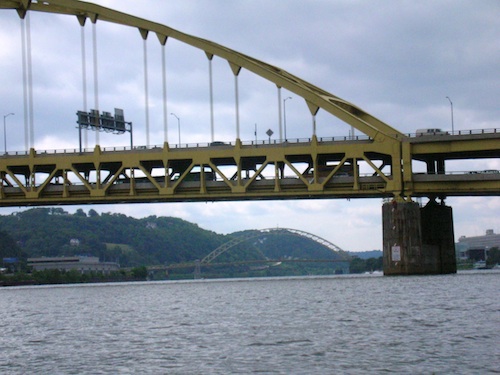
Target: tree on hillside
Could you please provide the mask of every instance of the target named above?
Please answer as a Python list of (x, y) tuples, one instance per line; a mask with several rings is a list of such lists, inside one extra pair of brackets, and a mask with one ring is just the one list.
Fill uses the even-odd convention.
[(78, 209), (77, 210), (74, 215), (77, 216), (83, 217), (87, 217), (87, 214), (83, 211), (84, 210), (80, 208)]
[(383, 270), (383, 257), (375, 258), (369, 258), (365, 260), (358, 257), (354, 257), (350, 263), (350, 273), (361, 273), (368, 272), (379, 271)]
[[(23, 253), (21, 248), (17, 244), (15, 241), (6, 231), (0, 230), (0, 267), (5, 267), (11, 272), (25, 270), (26, 266), (26, 254)], [(13, 261), (5, 262), (3, 261), (9, 259)]]
[(17, 257), (19, 256), (21, 252), (19, 247), (14, 240), (6, 231), (2, 230), (0, 230), (0, 259), (12, 257)]
[(91, 217), (98, 217), (99, 215), (94, 209), (90, 209), (88, 213), (88, 216)]
[(363, 259), (356, 257), (354, 257), (351, 261), (349, 267), (350, 273), (364, 273), (366, 269), (365, 261)]
[(371, 272), (381, 270), (383, 270), (383, 257), (378, 257), (380, 258), (372, 258), (366, 259), (365, 268), (365, 269), (367, 272)]
[(500, 264), (500, 249), (497, 247), (491, 247), (488, 252), (488, 256), (486, 260), (486, 264), (488, 267), (492, 267), (498, 264)]

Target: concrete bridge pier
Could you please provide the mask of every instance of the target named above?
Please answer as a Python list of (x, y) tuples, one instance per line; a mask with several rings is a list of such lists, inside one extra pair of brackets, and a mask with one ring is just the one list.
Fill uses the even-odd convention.
[(425, 207), (421, 208), (416, 202), (399, 202), (395, 201), (383, 204), (383, 259), (384, 275), (416, 275), (456, 273), (456, 263), (452, 212), (452, 208), (438, 203), (432, 198)]

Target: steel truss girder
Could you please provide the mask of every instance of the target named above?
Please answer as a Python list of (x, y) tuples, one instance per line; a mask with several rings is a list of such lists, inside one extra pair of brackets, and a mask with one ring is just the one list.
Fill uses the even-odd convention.
[[(316, 198), (355, 198), (378, 197), (447, 196), (500, 195), (500, 173), (446, 174), (443, 161), (457, 158), (498, 157), (497, 140), (485, 139), (482, 146), (477, 141), (453, 140), (450, 145), (437, 149), (435, 143), (427, 147), (421, 143), (417, 145), (405, 141), (399, 150), (390, 143), (369, 141), (335, 142), (319, 142), (314, 136), (311, 142), (244, 146), (239, 142), (234, 145), (179, 149), (170, 149), (167, 144), (162, 148), (127, 151), (103, 151), (97, 146), (93, 152), (68, 154), (37, 153), (33, 148), (28, 155), (0, 155), (0, 206), (22, 206), (97, 203), (242, 200)], [(433, 174), (413, 174), (410, 160), (425, 160), (434, 162), (436, 158), (443, 170)], [(360, 173), (360, 163), (365, 165), (365, 173)]]
[[(143, 150), (105, 152), (97, 146), (93, 152), (70, 154), (55, 154), (37, 153), (33, 149), (28, 155), (0, 157), (0, 206), (17, 206), (96, 203), (192, 201), (208, 201), (262, 199), (387, 197), (397, 195), (401, 190), (401, 179), (391, 171), (399, 164), (399, 157), (387, 143), (369, 142), (319, 142), (314, 137), (311, 142), (294, 144), (289, 143), (273, 145), (243, 146), (240, 141), (233, 146), (175, 149), (167, 147)], [(360, 174), (359, 163), (371, 168), (370, 173)]]
[[(446, 134), (438, 136), (428, 136), (408, 138), (402, 143), (402, 167), (404, 192), (402, 196), (406, 197), (455, 196), (500, 196), (500, 173), (496, 171), (488, 171), (492, 173), (483, 173), (475, 171), (456, 173), (451, 173), (445, 168), (446, 161), (459, 160), (500, 159), (500, 132), (496, 129), (489, 129), (485, 131), (477, 131), (455, 135)], [(411, 161), (418, 161), (426, 163), (428, 170), (426, 174), (413, 174)]]

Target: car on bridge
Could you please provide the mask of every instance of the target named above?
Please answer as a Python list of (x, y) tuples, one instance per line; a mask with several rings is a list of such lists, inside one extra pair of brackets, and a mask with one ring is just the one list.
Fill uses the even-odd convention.
[(427, 128), (423, 129), (418, 129), (416, 130), (416, 134), (417, 138), (419, 136), (438, 135), (448, 135), (449, 133), (438, 128)]
[(230, 144), (220, 141), (214, 141), (210, 143), (209, 146), (225, 146), (230, 145)]

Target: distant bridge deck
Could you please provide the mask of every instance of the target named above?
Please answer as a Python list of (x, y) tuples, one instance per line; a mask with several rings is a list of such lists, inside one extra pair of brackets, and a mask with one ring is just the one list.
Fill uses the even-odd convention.
[[(223, 267), (245, 265), (256, 265), (265, 264), (278, 265), (281, 263), (347, 263), (350, 261), (346, 259), (270, 259), (264, 260), (248, 260), (228, 262), (201, 263), (199, 267)], [(177, 269), (192, 268), (196, 267), (196, 262), (190, 262), (188, 263), (183, 263), (173, 264), (166, 266), (151, 266), (147, 267), (149, 271), (164, 271)]]

